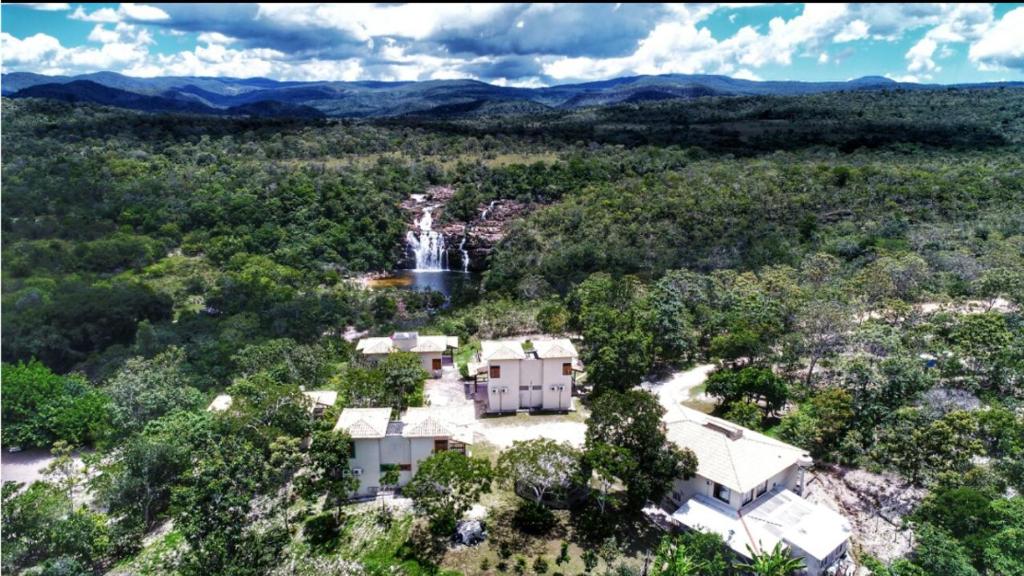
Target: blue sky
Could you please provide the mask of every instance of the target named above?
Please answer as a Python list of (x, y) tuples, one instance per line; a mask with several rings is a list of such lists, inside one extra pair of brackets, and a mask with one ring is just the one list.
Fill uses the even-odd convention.
[(912, 82), (957, 83), (1024, 79), (1024, 4), (438, 4), (434, 5), (390, 4), (50, 4), (3, 4), (0, 11), (3, 71), (72, 74), (109, 70), (135, 76), (190, 75), (248, 77), (259, 76), (285, 80), (415, 80), (471, 78), (503, 85), (538, 86), (639, 74), (708, 73), (763, 80), (845, 80), (871, 74)]

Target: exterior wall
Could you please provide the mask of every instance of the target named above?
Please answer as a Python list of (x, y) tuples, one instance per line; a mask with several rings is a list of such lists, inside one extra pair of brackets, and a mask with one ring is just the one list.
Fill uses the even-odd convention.
[[(550, 358), (543, 360), (543, 409), (548, 410), (568, 410), (571, 406), (572, 384), (572, 375), (562, 375), (562, 363), (572, 363), (572, 358)], [(562, 390), (557, 390), (558, 386), (562, 386)], [(553, 385), (556, 390), (551, 390)]]
[(420, 359), (421, 366), (435, 378), (440, 377), (442, 371), (438, 370), (436, 371), (432, 369), (432, 363), (433, 359), (442, 360), (442, 352), (420, 352), (422, 353), (417, 353)]
[[(488, 387), (488, 413), (516, 411), (519, 407), (519, 383), (520, 379), (519, 360), (507, 360), (490, 362), (488, 369), (488, 375), (490, 366), (500, 366), (501, 378), (489, 378)], [(503, 387), (507, 387), (509, 391), (503, 395), (498, 392)]]
[(411, 475), (415, 475), (419, 467), (419, 463), (432, 455), (434, 444), (434, 438), (411, 438), (406, 440), (409, 445), (412, 466)]
[(363, 472), (359, 478), (359, 486), (357, 490), (357, 495), (368, 495), (373, 493), (372, 489), (380, 486), (380, 439), (353, 439), (355, 457), (350, 460), (349, 465), (350, 469), (361, 468)]
[(542, 361), (533, 357), (528, 357), (519, 362), (520, 366), (519, 387), (526, 387), (529, 389), (525, 391), (520, 390), (520, 409), (530, 409), (541, 408), (543, 405), (543, 382)]
[(386, 358), (387, 354), (364, 354), (364, 358), (366, 362), (372, 365), (375, 365), (385, 358)]
[[(696, 474), (694, 477), (688, 480), (678, 479), (673, 483), (671, 497), (679, 505), (695, 495), (702, 494), (710, 498), (714, 498), (714, 482)], [(769, 478), (767, 482), (767, 492), (778, 486), (792, 490), (798, 485), (799, 477), (799, 469), (795, 465)], [(732, 489), (728, 506), (737, 510), (743, 507), (745, 494)], [(756, 486), (753, 499), (748, 504), (757, 499)]]

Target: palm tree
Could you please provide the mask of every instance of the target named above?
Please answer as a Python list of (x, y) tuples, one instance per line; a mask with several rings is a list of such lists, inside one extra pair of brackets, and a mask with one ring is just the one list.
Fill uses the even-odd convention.
[(768, 552), (757, 553), (747, 544), (747, 549), (752, 559), (750, 563), (740, 564), (738, 568), (748, 571), (756, 576), (788, 576), (805, 567), (803, 559), (791, 556), (789, 548), (783, 548), (781, 542), (775, 544), (774, 548)]

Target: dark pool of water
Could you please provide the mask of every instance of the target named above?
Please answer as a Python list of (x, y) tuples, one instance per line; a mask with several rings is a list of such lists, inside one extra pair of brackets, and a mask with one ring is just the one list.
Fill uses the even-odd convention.
[(369, 288), (401, 288), (419, 291), (430, 290), (439, 292), (450, 298), (461, 298), (475, 295), (479, 290), (481, 279), (479, 274), (470, 272), (397, 270), (389, 276), (368, 281)]

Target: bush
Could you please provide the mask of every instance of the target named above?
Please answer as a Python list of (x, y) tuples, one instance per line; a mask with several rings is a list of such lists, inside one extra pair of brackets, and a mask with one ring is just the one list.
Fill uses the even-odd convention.
[(545, 506), (529, 501), (524, 501), (515, 512), (513, 519), (514, 525), (520, 530), (527, 533), (537, 535), (542, 535), (547, 533), (553, 528), (557, 521), (553, 513)]
[(340, 527), (338, 522), (332, 512), (325, 512), (311, 517), (305, 520), (303, 533), (306, 541), (313, 547), (327, 547), (336, 541), (340, 533)]
[(544, 574), (548, 572), (549, 566), (548, 561), (539, 555), (535, 560), (532, 567), (535, 574)]

